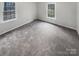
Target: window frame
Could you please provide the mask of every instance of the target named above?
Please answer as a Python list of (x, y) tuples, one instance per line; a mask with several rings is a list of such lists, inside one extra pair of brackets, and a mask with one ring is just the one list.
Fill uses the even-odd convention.
[(2, 16), (3, 18), (1, 22), (2, 23), (7, 23), (5, 22), (15, 21), (17, 17), (16, 14), (16, 2), (15, 5), (15, 18), (8, 20), (4, 20), (4, 11), (5, 13), (4, 8), (4, 1), (3, 3), (3, 10), (2, 14), (3, 12)]
[[(46, 10), (47, 16), (46, 14), (47, 18), (52, 19), (56, 19), (56, 3), (47, 3), (47, 12)], [(48, 14), (48, 5), (50, 4), (55, 4), (55, 17), (49, 17)]]

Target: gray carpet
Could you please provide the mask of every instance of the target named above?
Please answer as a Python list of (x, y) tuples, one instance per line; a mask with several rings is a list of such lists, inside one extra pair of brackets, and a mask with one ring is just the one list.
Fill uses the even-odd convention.
[(55, 25), (40, 21), (35, 21), (33, 22), (28, 24), (14, 30), (0, 36), (0, 55), (5, 56), (25, 56), (23, 55), (28, 56), (55, 56), (53, 55), (57, 56), (56, 55), (60, 56), (67, 55), (79, 55), (79, 39), (77, 33), (73, 30), (66, 28)]

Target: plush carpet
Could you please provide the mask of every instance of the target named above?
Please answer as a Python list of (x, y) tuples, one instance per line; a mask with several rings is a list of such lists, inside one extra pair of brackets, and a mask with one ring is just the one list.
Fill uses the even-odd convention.
[(14, 30), (4, 34), (0, 36), (0, 55), (5, 56), (55, 56), (53, 55), (57, 56), (58, 54), (58, 56), (62, 55), (60, 56), (67, 55), (79, 55), (79, 39), (77, 34), (76, 31), (66, 28), (52, 24), (46, 23), (47, 22), (38, 21), (34, 21), (34, 22), (27, 24)]

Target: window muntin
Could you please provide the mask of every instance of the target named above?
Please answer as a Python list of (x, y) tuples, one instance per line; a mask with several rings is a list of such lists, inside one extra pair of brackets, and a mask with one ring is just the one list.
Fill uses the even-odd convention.
[(55, 18), (55, 4), (48, 4), (48, 17)]
[(9, 20), (16, 18), (15, 15), (15, 3), (13, 2), (4, 2), (4, 6), (3, 19), (4, 21)]

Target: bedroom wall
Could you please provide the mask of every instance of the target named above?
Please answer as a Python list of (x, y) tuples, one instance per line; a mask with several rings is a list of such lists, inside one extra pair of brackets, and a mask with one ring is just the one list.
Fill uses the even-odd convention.
[(77, 4), (77, 31), (79, 35), (79, 1)]
[(39, 2), (38, 5), (38, 18), (41, 20), (53, 23), (66, 27), (71, 28), (76, 30), (77, 26), (76, 25), (77, 20), (76, 22), (77, 16), (77, 10), (76, 12), (77, 8), (77, 3), (75, 2), (57, 2), (56, 5), (56, 19), (51, 19), (47, 18), (47, 15), (46, 17), (47, 12), (45, 11), (47, 11), (46, 7), (47, 9), (47, 4), (49, 3), (46, 2)]
[[(34, 20), (35, 18), (36, 20), (36, 3), (32, 2), (22, 2), (24, 3), (20, 2), (16, 2), (16, 8), (17, 12), (16, 10), (17, 16), (17, 17), (15, 21), (13, 21), (2, 23), (0, 21), (0, 35), (4, 33), (14, 29), (28, 23)], [(0, 8), (0, 13), (2, 13), (1, 10)], [(3, 3), (1, 2), (0, 2), (1, 5)], [(3, 19), (1, 18), (0, 18), (1, 21)]]
[[(46, 14), (48, 13), (46, 13), (47, 9), (46, 8), (48, 3), (44, 2), (34, 3), (36, 2), (22, 2), (24, 3), (20, 2), (17, 2), (16, 5), (17, 15), (17, 19), (14, 21), (12, 21), (4, 23), (0, 23), (0, 35), (4, 33), (14, 29), (28, 23), (34, 20), (34, 19), (38, 19), (49, 22), (53, 23), (66, 27), (70, 28), (75, 29), (75, 30), (79, 28), (77, 25), (77, 19), (76, 21), (77, 17), (77, 3), (76, 2), (72, 3), (74, 2), (69, 2), (63, 3), (65, 2), (60, 2), (56, 3), (56, 19), (51, 19), (47, 18)], [(2, 9), (1, 9), (0, 9), (0, 13), (2, 13)], [(2, 20), (2, 17), (0, 17), (0, 20)], [(0, 5), (3, 3), (1, 2), (0, 2)], [(1, 8), (3, 7), (1, 5), (0, 7)]]

